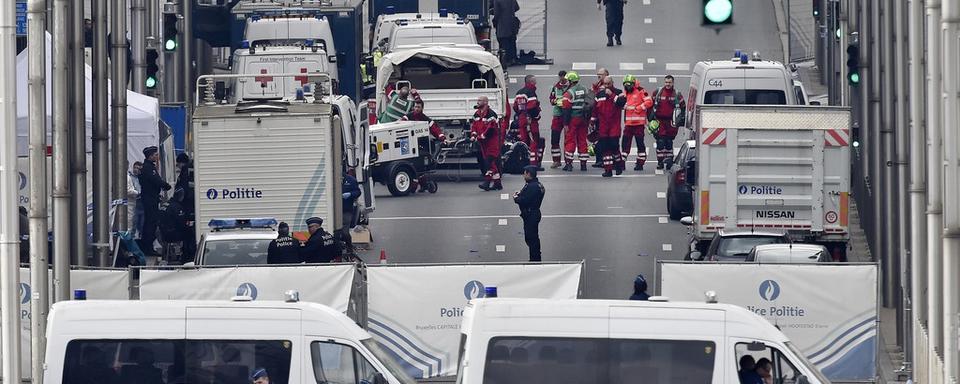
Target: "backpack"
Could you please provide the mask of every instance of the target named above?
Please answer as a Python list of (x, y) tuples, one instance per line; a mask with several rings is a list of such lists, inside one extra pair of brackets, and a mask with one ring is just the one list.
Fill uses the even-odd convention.
[[(674, 102), (674, 106), (673, 127), (680, 127), (685, 126), (685, 111), (681, 107), (681, 96), (678, 90)], [(662, 94), (663, 87), (659, 87), (653, 96), (654, 103), (653, 107), (647, 110), (648, 116), (647, 115), (648, 121), (652, 121), (656, 119), (656, 110), (659, 105), (659, 100)]]

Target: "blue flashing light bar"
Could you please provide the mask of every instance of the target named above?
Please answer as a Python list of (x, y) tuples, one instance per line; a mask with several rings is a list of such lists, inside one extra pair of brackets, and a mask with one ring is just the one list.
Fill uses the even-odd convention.
[(213, 230), (224, 230), (250, 228), (274, 228), (279, 224), (275, 218), (252, 218), (246, 219), (234, 218), (232, 219), (212, 219), (207, 225)]
[(442, 18), (447, 18), (448, 16), (448, 10), (445, 8), (441, 8), (439, 11), (439, 16)]

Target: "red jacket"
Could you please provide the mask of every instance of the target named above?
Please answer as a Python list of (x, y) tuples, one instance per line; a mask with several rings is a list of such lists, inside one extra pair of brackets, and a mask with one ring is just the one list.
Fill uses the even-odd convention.
[(481, 151), (486, 156), (498, 156), (500, 151), (501, 139), (502, 135), (500, 133), (502, 129), (496, 113), (488, 107), (483, 109), (479, 109), (475, 112), (471, 126), (471, 136), (477, 139), (481, 147)]
[(639, 81), (634, 81), (634, 90), (631, 92), (624, 92), (627, 101), (625, 108), (625, 126), (644, 126), (647, 122), (647, 110), (653, 106), (653, 101), (651, 96), (647, 93), (645, 89), (640, 86)]
[(445, 136), (442, 130), (437, 123), (423, 113), (410, 112), (410, 113), (404, 116), (401, 120), (410, 121), (424, 121), (429, 122), (429, 129), (432, 136), (439, 140), (443, 141), (445, 140)]
[(600, 138), (619, 138), (621, 134), (621, 113), (626, 102), (626, 98), (620, 89), (615, 88), (610, 89), (600, 89), (596, 95), (596, 103), (593, 109), (591, 121), (598, 125), (598, 133)]
[(685, 103), (681, 94), (675, 88), (671, 89), (661, 88), (654, 93), (654, 108), (655, 116), (660, 124), (657, 135), (662, 137), (671, 138), (675, 138), (678, 132), (678, 128), (673, 126), (673, 119), (674, 111), (677, 105), (684, 107)]
[(528, 119), (538, 120), (540, 119), (541, 111), (540, 103), (537, 97), (535, 85), (527, 84), (516, 93), (513, 103), (513, 112), (520, 126), (525, 126), (529, 124)]

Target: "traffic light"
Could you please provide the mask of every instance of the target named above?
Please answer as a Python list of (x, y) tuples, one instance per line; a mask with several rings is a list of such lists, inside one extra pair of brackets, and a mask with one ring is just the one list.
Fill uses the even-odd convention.
[(812, 0), (812, 5), (813, 15), (816, 20), (820, 20), (819, 19), (821, 15), (821, 1), (823, 0)]
[(859, 45), (855, 43), (850, 43), (846, 49), (847, 57), (846, 66), (847, 64), (847, 77), (849, 85), (856, 86), (861, 82), (860, 70)]
[(160, 56), (157, 50), (152, 48), (146, 50), (146, 70), (145, 85), (146, 89), (155, 89), (158, 83), (158, 73), (159, 69), (158, 62)]
[(178, 15), (173, 13), (165, 13), (163, 16), (163, 24), (164, 50), (169, 51), (175, 51), (178, 46)]
[(733, 24), (733, 0), (703, 0), (703, 18), (702, 25), (707, 26), (718, 26)]

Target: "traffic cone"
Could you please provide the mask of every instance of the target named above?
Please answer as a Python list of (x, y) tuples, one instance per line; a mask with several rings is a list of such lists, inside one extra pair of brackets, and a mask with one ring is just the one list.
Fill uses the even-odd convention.
[(379, 260), (379, 264), (387, 264), (387, 260), (386, 253), (384, 249), (381, 249), (380, 254)]

